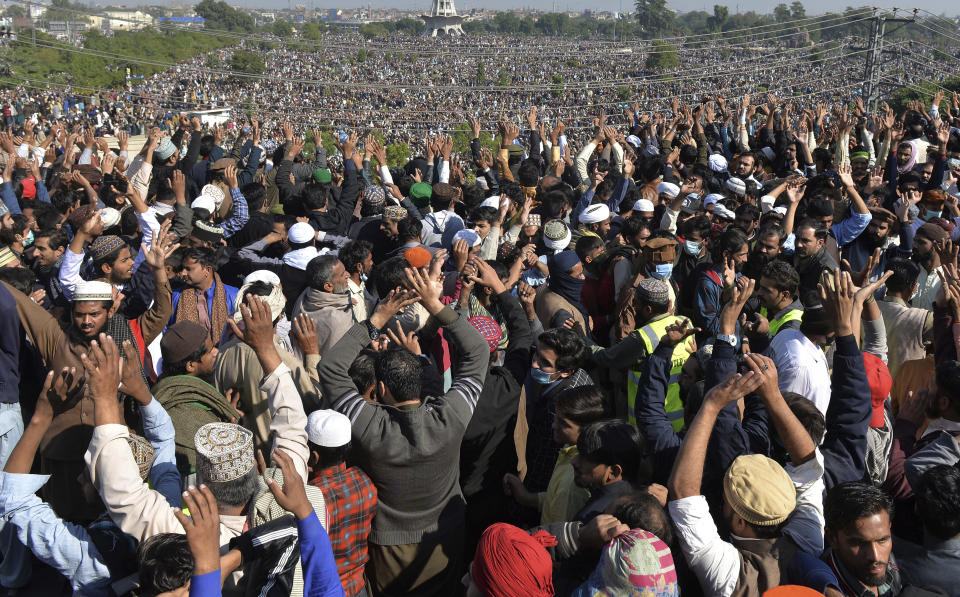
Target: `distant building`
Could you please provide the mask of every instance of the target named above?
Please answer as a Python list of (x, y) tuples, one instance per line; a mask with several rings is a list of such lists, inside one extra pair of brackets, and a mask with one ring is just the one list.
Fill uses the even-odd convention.
[(107, 18), (107, 27), (111, 30), (139, 30), (154, 24), (154, 17), (147, 13), (140, 11), (107, 11), (105, 14)]

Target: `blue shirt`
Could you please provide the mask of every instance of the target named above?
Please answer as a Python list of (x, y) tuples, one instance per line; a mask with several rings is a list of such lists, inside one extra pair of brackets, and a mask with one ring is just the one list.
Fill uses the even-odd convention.
[[(111, 573), (86, 528), (63, 520), (56, 515), (50, 506), (35, 494), (50, 479), (49, 475), (37, 475), (0, 472), (0, 515), (16, 528), (18, 538), (37, 558), (57, 570), (69, 580), (73, 589), (86, 595), (110, 595)], [(149, 480), (173, 507), (180, 507), (180, 480), (175, 465), (174, 426), (168, 414), (156, 400), (141, 409), (145, 437), (154, 449), (155, 456)]]
[(298, 521), (298, 529), (304, 585), (303, 597), (343, 597), (345, 593), (342, 586), (328, 534), (321, 524), (314, 510), (308, 517)]

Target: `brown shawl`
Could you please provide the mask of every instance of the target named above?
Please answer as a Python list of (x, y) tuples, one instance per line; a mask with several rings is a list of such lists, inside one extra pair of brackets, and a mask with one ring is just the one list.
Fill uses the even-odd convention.
[[(214, 295), (209, 315), (211, 324), (210, 337), (214, 346), (218, 345), (229, 315), (229, 308), (226, 301), (226, 294), (224, 286), (218, 274), (214, 274)], [(185, 288), (181, 292), (176, 311), (176, 321), (188, 321), (199, 323), (196, 294), (194, 288)]]

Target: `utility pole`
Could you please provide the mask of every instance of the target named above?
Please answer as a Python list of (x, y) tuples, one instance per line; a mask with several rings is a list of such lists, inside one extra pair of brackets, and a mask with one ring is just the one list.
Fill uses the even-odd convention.
[(865, 104), (869, 110), (876, 111), (878, 102), (878, 91), (882, 59), (884, 36), (886, 23), (890, 22), (901, 23), (910, 23), (915, 22), (915, 17), (905, 18), (889, 17), (883, 14), (873, 16), (872, 34), (868, 53), (864, 77), (865, 85), (864, 94)]

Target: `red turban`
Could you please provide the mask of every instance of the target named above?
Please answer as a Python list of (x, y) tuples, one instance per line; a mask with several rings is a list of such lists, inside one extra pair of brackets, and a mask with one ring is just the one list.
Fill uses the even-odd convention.
[(545, 547), (556, 545), (557, 541), (553, 536), (542, 530), (531, 535), (519, 528), (508, 524), (498, 523), (488, 527), (481, 537), (476, 552), (471, 571), (472, 580), (484, 594), (490, 597), (551, 597), (555, 594), (552, 579), (552, 560)]

